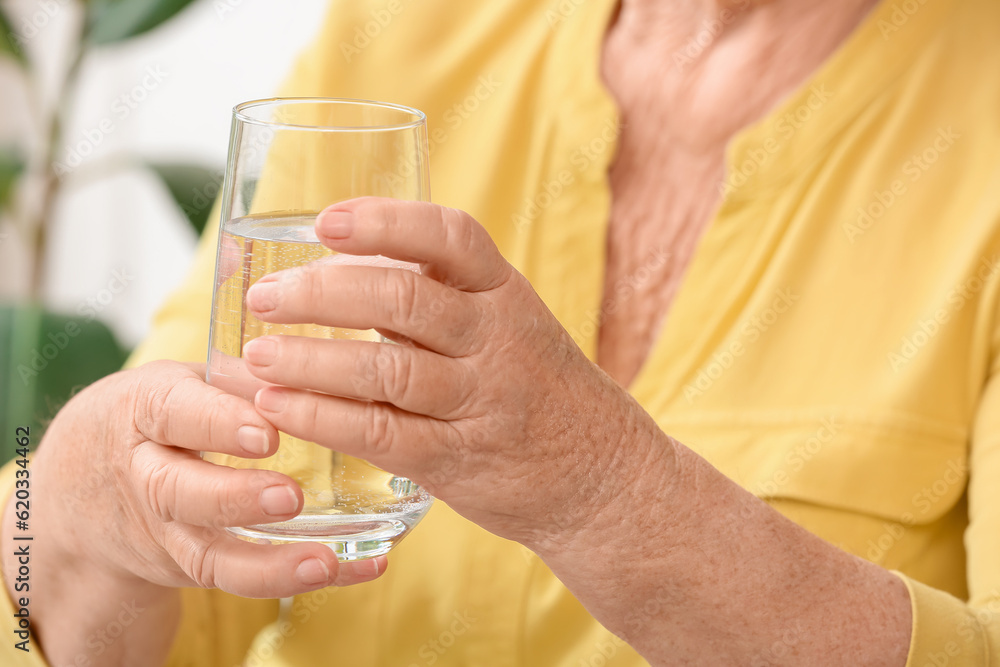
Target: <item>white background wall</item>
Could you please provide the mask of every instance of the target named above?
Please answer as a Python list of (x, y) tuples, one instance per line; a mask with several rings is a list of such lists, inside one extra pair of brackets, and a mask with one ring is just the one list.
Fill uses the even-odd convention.
[[(311, 40), (325, 10), (326, 0), (200, 0), (160, 29), (128, 42), (96, 51), (85, 61), (61, 156), (72, 163), (70, 148), (95, 146), (86, 161), (108, 161), (126, 151), (157, 160), (195, 160), (220, 169), (225, 164), (231, 108), (240, 101), (273, 95), (297, 56)], [(187, 271), (196, 239), (181, 214), (154, 177), (134, 169), (86, 178), (83, 166), (66, 178), (67, 190), (58, 203), (51, 241), (45, 299), (49, 306), (75, 314), (82, 303), (105, 290), (117, 270), (135, 277), (100, 313), (127, 346), (142, 339), (154, 311)], [(67, 38), (79, 23), (75, 0), (0, 0), (14, 17), (14, 29), (27, 37), (27, 49), (43, 71), (42, 104), (50, 104), (52, 84), (65, 57)], [(10, 65), (0, 65), (0, 142), (29, 143), (38, 123), (21, 77)], [(23, 296), (28, 281), (24, 247), (8, 219), (0, 230), (0, 300)]]

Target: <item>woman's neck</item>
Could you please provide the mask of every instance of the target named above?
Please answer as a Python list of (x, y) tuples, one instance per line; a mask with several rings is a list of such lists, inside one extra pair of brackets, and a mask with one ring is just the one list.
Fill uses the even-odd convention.
[(764, 115), (775, 103), (800, 85), (829, 57), (859, 24), (877, 0), (699, 0), (622, 0), (605, 40), (602, 73), (627, 117), (631, 106), (659, 106), (685, 141), (721, 145), (735, 132)]
[(699, 29), (706, 23), (716, 25), (723, 33), (731, 31), (749, 17), (763, 20), (777, 30), (793, 27), (801, 21), (818, 14), (827, 17), (835, 23), (855, 24), (878, 0), (849, 0), (833, 3), (822, 0), (621, 0), (618, 9), (619, 20), (626, 20), (631, 28), (644, 34), (652, 34), (658, 30), (666, 29), (671, 32), (679, 28)]

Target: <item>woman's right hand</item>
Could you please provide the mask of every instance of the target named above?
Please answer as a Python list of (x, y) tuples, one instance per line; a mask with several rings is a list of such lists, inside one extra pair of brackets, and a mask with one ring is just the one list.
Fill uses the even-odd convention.
[(385, 567), (385, 560), (340, 564), (331, 550), (321, 544), (259, 545), (236, 539), (223, 528), (285, 520), (299, 513), (304, 499), (294, 480), (277, 472), (233, 469), (201, 460), (199, 451), (211, 451), (258, 459), (275, 453), (279, 434), (248, 402), (206, 384), (202, 367), (163, 361), (113, 374), (79, 393), (57, 414), (31, 464), (32, 513), (36, 544), (44, 539), (48, 551), (56, 549), (63, 560), (47, 557), (52, 562), (72, 563), (77, 572), (95, 572), (122, 582), (150, 583), (165, 587), (214, 587), (244, 597), (268, 598), (287, 597), (331, 585), (345, 585), (374, 579)]

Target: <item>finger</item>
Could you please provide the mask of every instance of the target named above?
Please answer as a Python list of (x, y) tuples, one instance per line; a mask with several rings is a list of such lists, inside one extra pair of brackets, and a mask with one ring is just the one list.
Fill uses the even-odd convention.
[(301, 439), (317, 443), (330, 449), (360, 458), (399, 475), (419, 477), (422, 471), (432, 468), (443, 450), (448, 447), (454, 436), (453, 428), (446, 422), (412, 414), (383, 403), (364, 402), (282, 387), (269, 387), (259, 391), (255, 400), (256, 408), (281, 430)]
[(228, 235), (222, 235), (220, 241), (216, 275), (216, 289), (218, 289), (221, 285), (238, 271), (242, 269), (244, 260), (247, 255), (244, 246), (244, 242), (238, 241), (235, 238)]
[(406, 201), (383, 198), (365, 197), (331, 205), (317, 217), (316, 231), (322, 243), (339, 252), (361, 255), (379, 254), (405, 261), (420, 263), (423, 274), (462, 290), (475, 292), (493, 289), (504, 283), (512, 273), (511, 265), (505, 260), (484, 228), (465, 212), (425, 202)]
[(278, 598), (289, 597), (333, 585), (347, 585), (375, 579), (384, 571), (386, 562), (384, 558), (340, 564), (331, 548), (315, 543), (276, 545), (254, 544), (223, 533), (202, 529), (192, 529), (175, 524), (168, 533), (165, 542), (165, 549), (194, 584), (206, 588), (217, 588), (236, 595), (253, 598)]
[(148, 373), (154, 380), (142, 384), (135, 406), (135, 424), (141, 434), (154, 442), (196, 451), (211, 451), (251, 458), (259, 458), (271, 455), (278, 445), (278, 432), (255, 411), (249, 402), (209, 385), (192, 370), (171, 362), (153, 362), (137, 370)]
[(392, 344), (345, 340), (327, 340), (288, 336), (265, 336), (247, 343), (244, 349), (244, 359), (249, 370), (259, 378), (270, 383), (302, 388), (343, 397), (390, 403), (406, 411), (443, 419), (455, 418), (475, 388), (475, 379), (461, 361), (423, 350)]
[(290, 478), (277, 472), (260, 470), (239, 470), (201, 460), (194, 453), (149, 443), (135, 449), (130, 462), (132, 481), (137, 497), (148, 499), (150, 512), (163, 522), (177, 522), (220, 529), (229, 526), (241, 526), (287, 520), (297, 515), (303, 505), (302, 490)]
[(258, 319), (275, 323), (307, 323), (353, 329), (387, 329), (403, 335), (432, 350), (454, 357), (468, 354), (476, 343), (476, 332), (482, 319), (477, 301), (468, 294), (413, 272), (389, 268), (314, 264), (283, 271), (263, 277), (247, 292), (246, 304)]
[(347, 586), (370, 581), (385, 572), (388, 566), (388, 558), (384, 556), (379, 556), (372, 559), (339, 563), (338, 571), (333, 586)]

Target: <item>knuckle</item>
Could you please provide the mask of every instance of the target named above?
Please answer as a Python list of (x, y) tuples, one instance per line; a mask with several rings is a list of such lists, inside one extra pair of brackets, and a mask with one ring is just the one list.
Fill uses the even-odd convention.
[(409, 329), (417, 310), (416, 303), (419, 293), (418, 275), (408, 271), (389, 270), (383, 273), (381, 291), (392, 295), (389, 317), (390, 324), (396, 332), (404, 333)]
[(365, 352), (354, 356), (355, 367), (351, 379), (355, 392), (364, 397), (373, 385), (378, 377), (381, 368), (385, 363), (384, 351), (379, 347), (365, 348)]
[[(504, 259), (490, 235), (480, 223), (463, 210), (450, 208), (441, 208), (440, 213), (445, 236), (445, 246), (453, 255), (478, 259), (488, 265), (488, 272), (491, 277), (487, 284), (480, 286), (477, 291), (484, 291), (495, 288), (507, 282), (513, 274), (513, 267)], [(456, 286), (446, 279), (445, 284)]]
[(195, 548), (186, 552), (185, 563), (180, 564), (189, 578), (198, 586), (202, 588), (215, 588), (217, 584), (217, 564), (219, 556), (219, 550), (217, 543), (213, 541), (200, 548)]
[(450, 417), (455, 418), (462, 416), (475, 402), (479, 386), (479, 374), (471, 365), (462, 360), (455, 360), (454, 365), (456, 370), (454, 375), (455, 379), (454, 386), (456, 390), (454, 394), (455, 400)]
[(381, 383), (381, 392), (388, 402), (396, 404), (403, 403), (411, 393), (414, 376), (412, 366), (413, 362), (411, 356), (403, 353), (403, 350), (392, 348), (388, 345), (384, 345), (384, 349), (378, 353), (386, 356), (386, 360), (381, 366), (381, 372), (379, 376)]
[(169, 465), (162, 465), (150, 471), (146, 480), (147, 498), (149, 509), (161, 522), (168, 523), (175, 520), (174, 508), (178, 498), (178, 486), (179, 482), (176, 467)]
[(166, 439), (166, 430), (169, 396), (173, 387), (161, 384), (157, 384), (147, 388), (139, 404), (138, 415), (143, 423), (142, 431), (151, 439), (162, 444)]
[(336, 291), (336, 276), (333, 272), (320, 270), (318, 266), (308, 265), (297, 271), (300, 281), (305, 283), (305, 292), (311, 306), (317, 306), (326, 302), (328, 296)]
[(233, 471), (215, 471), (218, 472), (206, 481), (206, 502), (200, 503), (197, 510), (200, 516), (196, 522), (209, 524), (214, 519), (225, 514), (227, 508), (237, 506), (236, 498), (231, 481), (231, 476), (227, 473)]
[(322, 416), (320, 402), (311, 396), (303, 400), (290, 399), (293, 405), (297, 402), (302, 405), (302, 412), (305, 423), (312, 432), (317, 433), (321, 430), (320, 427)]
[(437, 212), (443, 229), (445, 240), (444, 248), (463, 256), (476, 251), (480, 242), (478, 225), (463, 211), (452, 208), (440, 207)]
[(373, 403), (365, 404), (363, 417), (364, 421), (363, 430), (366, 448), (376, 454), (385, 453), (391, 450), (393, 437), (391, 414), (388, 409), (384, 406)]
[(231, 399), (236, 398), (230, 395), (220, 393), (204, 404), (204, 432), (208, 434), (208, 439), (216, 446), (221, 446), (228, 433), (234, 432), (236, 428), (227, 428), (227, 422), (234, 416), (238, 414), (238, 407)]
[(171, 383), (157, 383), (147, 388), (142, 400), (138, 402), (137, 412), (144, 426), (141, 430), (151, 439), (162, 444), (169, 440), (172, 421), (178, 416), (184, 417), (184, 412), (176, 409), (181, 400), (181, 396), (186, 392), (198, 389), (200, 380), (192, 377), (185, 377)]

